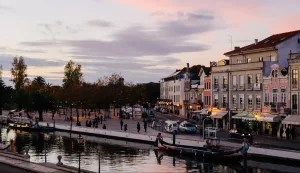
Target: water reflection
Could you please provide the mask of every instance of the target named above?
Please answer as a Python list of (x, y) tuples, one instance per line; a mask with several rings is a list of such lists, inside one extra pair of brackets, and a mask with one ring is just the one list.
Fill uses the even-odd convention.
[[(196, 160), (189, 158), (173, 156), (153, 149), (151, 145), (128, 142), (89, 136), (83, 136), (84, 140), (82, 149), (81, 150), (76, 140), (79, 135), (60, 132), (49, 133), (49, 140), (45, 140), (45, 134), (41, 133), (32, 133), (15, 130), (9, 130), (6, 128), (1, 128), (0, 140), (7, 141), (13, 140), (13, 144), (10, 149), (14, 152), (23, 153), (28, 146), (32, 162), (44, 162), (45, 143), (47, 143), (47, 162), (58, 163), (57, 156), (62, 155), (62, 162), (67, 165), (78, 167), (79, 152), (81, 152), (81, 168), (97, 172), (99, 167), (99, 155), (100, 153), (101, 172), (201, 172), (205, 173), (209, 172), (218, 173), (232, 173), (245, 172), (242, 162), (236, 164), (214, 163)], [(280, 170), (276, 172), (300, 172), (299, 167), (295, 166), (294, 167), (269, 163), (263, 163), (255, 161), (247, 161), (248, 167), (247, 171), (250, 173), (265, 172), (272, 172)]]

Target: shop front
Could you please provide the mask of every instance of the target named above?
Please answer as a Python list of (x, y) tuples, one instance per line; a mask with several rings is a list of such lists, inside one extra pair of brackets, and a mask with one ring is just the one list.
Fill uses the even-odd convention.
[(291, 128), (295, 128), (296, 135), (299, 136), (300, 136), (300, 115), (289, 115), (282, 121), (282, 125), (284, 125), (284, 132), (287, 127)]

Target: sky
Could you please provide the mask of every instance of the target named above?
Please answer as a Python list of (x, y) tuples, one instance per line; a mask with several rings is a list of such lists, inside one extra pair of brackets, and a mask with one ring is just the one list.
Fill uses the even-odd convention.
[(253, 43), (255, 38), (261, 40), (273, 34), (300, 29), (300, 1), (296, 0), (283, 1), (279, 0), (254, 0), (248, 1), (232, 0), (107, 0), (0, 0), (0, 63), (3, 67), (3, 78), (7, 85), (11, 85), (11, 75), (10, 70), (13, 57), (18, 56), (23, 56), (28, 67), (27, 73), (30, 79), (39, 76), (46, 77), (47, 82), (57, 85), (62, 83), (64, 67), (70, 59), (82, 65), (85, 82), (95, 82), (98, 78), (115, 73), (119, 73), (123, 75), (126, 81), (136, 83), (157, 82), (177, 69), (181, 69), (188, 63), (195, 65), (199, 64), (208, 66), (210, 61), (216, 61), (226, 58), (223, 54), (236, 46), (244, 46)]

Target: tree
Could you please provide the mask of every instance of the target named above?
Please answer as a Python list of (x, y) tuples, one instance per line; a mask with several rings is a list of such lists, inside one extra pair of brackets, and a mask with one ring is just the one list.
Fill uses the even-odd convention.
[(26, 65), (23, 57), (21, 55), (18, 59), (18, 57), (14, 57), (12, 64), (11, 72), (12, 76), (12, 77), (11, 81), (14, 83), (16, 92), (16, 101), (18, 105), (18, 109), (21, 110), (22, 108), (23, 100), (24, 102), (23, 97), (24, 93), (23, 90), (22, 90), (27, 79), (27, 75), (26, 71), (27, 69), (27, 65)]
[(76, 64), (71, 60), (70, 60), (65, 67), (64, 70), (63, 87), (66, 88), (71, 88), (76, 86), (80, 86), (82, 83), (82, 77), (81, 66), (80, 64)]
[(32, 82), (32, 85), (37, 87), (40, 88), (45, 87), (46, 86), (46, 82), (44, 78), (42, 76), (38, 76), (34, 78)]

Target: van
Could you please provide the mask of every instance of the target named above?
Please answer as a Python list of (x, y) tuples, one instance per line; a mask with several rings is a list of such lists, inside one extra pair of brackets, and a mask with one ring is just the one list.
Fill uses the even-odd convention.
[(169, 120), (165, 121), (165, 128), (166, 132), (173, 133), (173, 131), (176, 133), (178, 133), (178, 128), (179, 126), (177, 121), (174, 121)]

